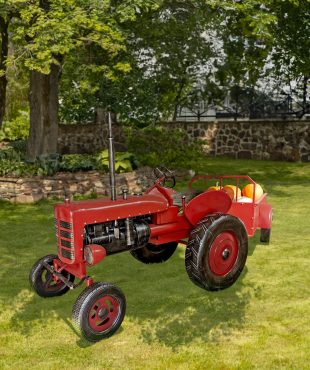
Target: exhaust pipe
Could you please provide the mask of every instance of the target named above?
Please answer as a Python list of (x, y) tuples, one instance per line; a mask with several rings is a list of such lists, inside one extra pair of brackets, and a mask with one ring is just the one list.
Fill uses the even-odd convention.
[(109, 112), (108, 115), (108, 143), (109, 163), (110, 183), (111, 196), (111, 200), (116, 200), (116, 193), (115, 166), (115, 154), (114, 149), (113, 138), (112, 127), (111, 112)]

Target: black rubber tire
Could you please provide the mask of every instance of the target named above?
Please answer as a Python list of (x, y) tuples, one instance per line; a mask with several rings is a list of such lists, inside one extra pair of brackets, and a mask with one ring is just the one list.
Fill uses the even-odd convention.
[[(69, 291), (70, 288), (60, 281), (56, 284), (52, 279), (50, 272), (44, 267), (43, 262), (53, 265), (53, 260), (58, 259), (57, 255), (48, 255), (38, 260), (33, 266), (30, 272), (29, 277), (30, 285), (39, 296), (46, 298), (48, 298), (62, 295)], [(70, 282), (74, 282), (75, 276), (65, 271), (61, 272)]]
[[(93, 342), (96, 342), (102, 339), (112, 336), (119, 328), (124, 318), (126, 310), (126, 300), (122, 291), (114, 285), (110, 283), (98, 282), (85, 289), (78, 297), (73, 307), (72, 314), (72, 318), (74, 323), (86, 340)], [(117, 301), (118, 307), (117, 317), (111, 322), (111, 326), (102, 331), (97, 331), (92, 328), (89, 318), (92, 308), (98, 300), (108, 295), (112, 297)], [(109, 314), (110, 310), (108, 310)]]
[[(237, 218), (231, 215), (213, 214), (200, 221), (191, 233), (186, 249), (185, 258), (185, 265), (187, 273), (192, 282), (201, 288), (211, 291), (224, 289), (229, 287), (237, 280), (245, 265), (248, 251), (248, 239), (246, 230), (243, 223)], [(220, 276), (213, 273), (209, 264), (209, 255), (212, 244), (216, 237), (224, 232), (229, 232), (234, 234), (238, 243), (238, 254), (234, 263), (230, 270), (226, 275)]]
[(151, 244), (147, 244), (147, 245), (141, 248), (131, 251), (132, 256), (141, 262), (147, 264), (157, 263), (161, 263), (166, 261), (172, 256), (176, 249), (178, 244), (178, 242), (172, 242), (168, 243), (156, 246)]
[(260, 234), (260, 242), (267, 243), (269, 243), (270, 242), (271, 230), (270, 228), (262, 228)]

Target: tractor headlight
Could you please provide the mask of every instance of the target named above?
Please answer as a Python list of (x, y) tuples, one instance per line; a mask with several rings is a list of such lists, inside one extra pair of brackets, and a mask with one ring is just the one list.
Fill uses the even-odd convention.
[(89, 266), (91, 266), (95, 265), (105, 258), (106, 254), (106, 252), (105, 248), (99, 245), (93, 244), (85, 246), (84, 251), (84, 258), (86, 262)]

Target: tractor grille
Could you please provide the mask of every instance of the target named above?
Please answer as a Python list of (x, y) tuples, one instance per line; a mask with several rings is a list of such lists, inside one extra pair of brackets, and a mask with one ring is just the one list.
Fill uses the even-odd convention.
[(56, 234), (58, 239), (58, 246), (61, 257), (62, 256), (67, 259), (74, 260), (74, 245), (73, 241), (72, 224), (69, 222), (61, 220), (60, 220), (58, 225), (58, 219), (55, 219)]
[(60, 227), (66, 229), (71, 230), (72, 228), (72, 224), (68, 222), (60, 220)]
[(60, 236), (68, 239), (72, 239), (72, 233), (67, 231), (61, 230), (60, 231)]
[(70, 241), (64, 239), (60, 239), (61, 245), (61, 247), (69, 248), (73, 248), (73, 243)]
[(74, 253), (73, 251), (69, 251), (64, 249), (61, 250), (61, 255), (65, 258), (72, 260), (74, 259)]

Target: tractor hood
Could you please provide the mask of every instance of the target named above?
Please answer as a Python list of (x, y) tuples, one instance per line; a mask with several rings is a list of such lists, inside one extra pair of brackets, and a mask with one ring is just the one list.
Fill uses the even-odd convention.
[(55, 205), (55, 216), (61, 219), (73, 221), (77, 219), (83, 218), (84, 223), (89, 224), (108, 221), (115, 220), (144, 215), (165, 211), (169, 205), (167, 199), (161, 195), (146, 194), (146, 195), (129, 196), (126, 200), (121, 198), (114, 201), (107, 198), (83, 201), (76, 201)]

